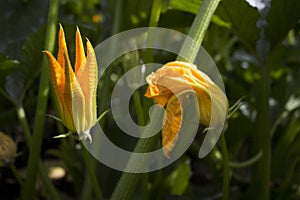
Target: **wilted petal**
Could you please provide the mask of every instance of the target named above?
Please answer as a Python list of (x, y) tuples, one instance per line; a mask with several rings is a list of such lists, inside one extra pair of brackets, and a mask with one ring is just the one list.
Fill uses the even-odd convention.
[[(168, 153), (172, 150), (177, 140), (179, 130), (181, 126), (181, 122), (182, 118), (181, 114), (180, 103), (176, 100), (174, 100), (174, 95), (192, 89), (195, 93), (197, 97), (200, 115), (200, 123), (206, 126), (218, 126), (223, 122), (226, 117), (228, 106), (227, 98), (224, 92), (204, 73), (198, 70), (196, 66), (190, 63), (175, 61), (166, 64), (155, 72), (150, 74), (146, 79), (148, 86), (145, 96), (149, 98), (153, 98), (159, 105), (163, 106), (167, 105), (167, 111), (165, 123), (162, 131), (163, 137), (163, 146), (165, 155), (168, 157)], [(216, 112), (216, 117), (212, 118), (212, 112)]]
[(167, 105), (166, 109), (165, 122), (162, 131), (162, 142), (164, 154), (168, 159), (169, 157), (169, 153), (174, 147), (177, 141), (179, 136), (178, 137), (179, 130), (181, 126), (182, 121), (182, 117), (181, 106), (179, 101), (174, 94), (170, 99)]

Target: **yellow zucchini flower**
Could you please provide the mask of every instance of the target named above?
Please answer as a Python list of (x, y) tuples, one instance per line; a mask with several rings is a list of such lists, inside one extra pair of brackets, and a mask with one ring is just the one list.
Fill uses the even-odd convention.
[(90, 142), (92, 141), (89, 131), (95, 124), (97, 120), (96, 99), (96, 94), (98, 79), (98, 70), (96, 58), (93, 47), (87, 38), (86, 51), (87, 56), (85, 56), (84, 48), (81, 36), (78, 27), (76, 33), (76, 51), (74, 72), (71, 65), (66, 44), (64, 32), (61, 25), (60, 27), (58, 38), (58, 43), (59, 47), (57, 59), (48, 51), (44, 51), (47, 58), (50, 71), (51, 84), (58, 104), (60, 117), (66, 127), (71, 131), (78, 132), (81, 139), (89, 138)]
[[(197, 98), (198, 102), (200, 123), (205, 126), (217, 126), (224, 121), (227, 114), (228, 106), (227, 98), (224, 92), (204, 73), (197, 69), (195, 65), (185, 62), (174, 61), (166, 64), (155, 72), (152, 72), (146, 79), (148, 86), (145, 96), (149, 98), (153, 98), (156, 103), (162, 107), (166, 106), (165, 122), (162, 131), (162, 145), (165, 156), (169, 158), (169, 153), (174, 147), (178, 138), (178, 133), (180, 129), (182, 120), (182, 110), (184, 108), (176, 97), (175, 94), (179, 95), (186, 91), (193, 91)], [(218, 112), (217, 117), (218, 118), (211, 121), (212, 111), (212, 105), (216, 106), (215, 111)]]

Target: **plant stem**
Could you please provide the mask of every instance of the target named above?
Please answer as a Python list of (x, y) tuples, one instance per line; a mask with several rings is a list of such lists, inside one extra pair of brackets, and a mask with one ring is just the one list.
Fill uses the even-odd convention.
[(162, 4), (162, 0), (154, 0), (151, 11), (151, 13), (149, 25), (151, 27), (156, 27), (158, 24), (160, 16)]
[(22, 189), (23, 185), (24, 187), (24, 182), (20, 176), (18, 171), (13, 163), (9, 163), (11, 164), (9, 165), (12, 172), (14, 176)]
[[(112, 195), (110, 199), (113, 200), (120, 200), (118, 199), (126, 200), (131, 199), (131, 197), (137, 184), (139, 179), (142, 175), (138, 173), (131, 173), (123, 172), (123, 173), (117, 185), (114, 190)], [(139, 152), (139, 153), (152, 151), (155, 147), (159, 138), (157, 134), (156, 136), (150, 138), (144, 139), (140, 139), (137, 144), (134, 150), (134, 152)], [(129, 159), (127, 167), (130, 168), (135, 168), (140, 169), (144, 167), (147, 167), (147, 164), (141, 157), (140, 160), (133, 159)], [(154, 118), (151, 124), (154, 125), (161, 123), (161, 119), (159, 117), (155, 118)], [(150, 134), (153, 128), (149, 128), (142, 134), (146, 136)], [(153, 116), (158, 116), (160, 115), (158, 110), (154, 110)]]
[(267, 64), (261, 66), (261, 75), (258, 104), (258, 110), (259, 110), (257, 118), (257, 124), (258, 130), (255, 136), (256, 143), (255, 144), (255, 151), (262, 150), (263, 154), (261, 158), (254, 168), (253, 175), (252, 187), (250, 193), (255, 192), (257, 199), (267, 200), (270, 198), (269, 189), (270, 174), (271, 158), (271, 133), (270, 116), (268, 100), (269, 96), (269, 70)]
[[(162, 0), (154, 0), (153, 3), (151, 11), (150, 19), (149, 23), (149, 27), (157, 27), (158, 25), (159, 20), (161, 12), (162, 4)], [(149, 48), (146, 52), (145, 58), (145, 62), (152, 63), (153, 63), (153, 56), (154, 50)], [(150, 34), (147, 38), (147, 45), (150, 46), (154, 43), (155, 38)]]
[(57, 192), (56, 191), (53, 185), (48, 177), (48, 176), (43, 166), (41, 161), (39, 161), (38, 164), (38, 168), (39, 176), (41, 179), (49, 195), (52, 200), (58, 200), (60, 199)]
[[(140, 126), (144, 126), (145, 124), (144, 114), (142, 105), (141, 104), (141, 100), (138, 91), (135, 91), (133, 95), (134, 102), (137, 114), (137, 119), (138, 123)], [(148, 200), (149, 198), (149, 193), (148, 186), (149, 178), (148, 173), (144, 173), (142, 176), (142, 199), (144, 200)]]
[(95, 197), (96, 195), (97, 200), (103, 200), (102, 191), (101, 193), (100, 187), (97, 181), (95, 170), (95, 164), (91, 159), (91, 157), (87, 151), (86, 147), (82, 144), (81, 146), (84, 160), (87, 168), (87, 170), (89, 174), (93, 189), (94, 189)]
[(222, 152), (223, 170), (223, 195), (222, 199), (224, 200), (228, 200), (229, 194), (229, 186), (230, 178), (229, 159), (228, 155), (226, 142), (224, 133), (222, 133), (220, 137), (220, 142), (219, 140), (221, 147)]
[[(27, 172), (26, 177), (27, 177), (25, 186), (24, 190), (23, 199), (32, 199), (34, 196), (35, 183), (36, 181), (38, 167), (40, 159), (40, 152), (41, 148), (44, 129), (45, 115), (46, 110), (49, 91), (49, 71), (45, 57), (44, 56), (42, 63), (42, 67), (40, 83), (38, 95), (38, 100), (37, 104), (35, 121), (32, 141), (30, 150)], [(48, 14), (48, 22), (45, 41), (45, 49), (50, 50), (48, 51), (53, 51), (55, 42), (56, 34), (57, 19), (59, 6), (59, 0), (51, 0), (50, 2)]]
[[(31, 135), (26, 116), (25, 111), (22, 105), (16, 105), (17, 113), (18, 118), (23, 130), (23, 131), (25, 137), (25, 141), (30, 152), (31, 152)], [(59, 197), (54, 187), (46, 174), (42, 164), (39, 159), (38, 168), (38, 172), (43, 183), (51, 199), (59, 199)]]
[(263, 154), (262, 151), (259, 151), (257, 154), (248, 160), (241, 162), (229, 162), (229, 166), (232, 168), (243, 168), (248, 167), (254, 164), (259, 161), (259, 158), (260, 160)]
[(188, 62), (193, 62), (195, 59), (200, 48), (205, 35), (206, 31), (214, 13), (220, 1), (221, 0), (203, 0), (203, 1), (199, 10), (199, 11), (196, 16), (189, 31), (188, 36), (192, 38), (195, 41), (191, 44), (188, 39), (186, 40), (181, 48), (180, 53), (180, 55), (184, 55), (184, 59), (178, 56), (176, 60), (185, 60)]
[(18, 118), (20, 123), (22, 127), (25, 138), (25, 141), (29, 149), (30, 149), (31, 145), (31, 135), (27, 120), (25, 111), (22, 105), (18, 105), (16, 106), (17, 114)]

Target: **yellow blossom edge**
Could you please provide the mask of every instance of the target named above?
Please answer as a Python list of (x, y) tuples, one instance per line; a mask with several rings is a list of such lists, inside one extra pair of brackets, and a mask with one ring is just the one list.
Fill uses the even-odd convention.
[[(146, 79), (148, 86), (145, 96), (149, 98), (153, 98), (156, 103), (163, 107), (166, 106), (165, 122), (162, 131), (162, 143), (165, 156), (169, 158), (169, 153), (174, 147), (178, 138), (178, 133), (181, 127), (182, 114), (181, 109), (185, 109), (180, 104), (175, 95), (192, 89), (195, 93), (197, 97), (200, 117), (200, 123), (205, 126), (217, 126), (224, 122), (227, 114), (228, 106), (228, 101), (225, 93), (203, 72), (198, 70), (196, 66), (190, 63), (178, 61), (174, 61), (166, 64), (155, 72), (152, 72)], [(215, 112), (214, 116), (211, 112)]]
[(86, 41), (86, 56), (85, 56), (83, 44), (80, 32), (77, 26), (76, 36), (75, 72), (74, 72), (70, 62), (64, 32), (61, 24), (58, 36), (58, 42), (59, 48), (57, 57), (57, 61), (50, 51), (43, 51), (48, 61), (51, 83), (58, 104), (60, 116), (65, 126), (71, 131), (77, 132), (82, 140), (88, 138), (92, 143), (92, 139), (90, 133), (90, 128), (94, 126), (97, 120), (96, 97), (98, 78), (98, 71), (97, 62), (94, 50), (89, 40)]

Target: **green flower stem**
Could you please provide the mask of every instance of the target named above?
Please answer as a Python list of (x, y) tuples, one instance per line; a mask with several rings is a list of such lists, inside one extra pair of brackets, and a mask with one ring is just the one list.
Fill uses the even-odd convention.
[(137, 114), (137, 120), (139, 125), (144, 126), (145, 124), (144, 113), (140, 98), (139, 94), (136, 90), (136, 92), (134, 92), (133, 96), (135, 107)]
[(22, 127), (25, 138), (25, 141), (29, 149), (30, 149), (31, 145), (31, 135), (27, 120), (25, 111), (22, 105), (17, 105), (16, 107), (18, 119)]
[(190, 44), (189, 40), (186, 40), (181, 48), (180, 53), (180, 55), (184, 55), (184, 59), (178, 56), (176, 60), (185, 60), (189, 62), (193, 62), (195, 59), (200, 48), (205, 35), (206, 31), (214, 13), (220, 1), (221, 0), (203, 0), (199, 11), (196, 16), (195, 20), (193, 22), (188, 35), (190, 37), (195, 41), (193, 44)]
[[(124, 200), (130, 200), (138, 182), (138, 181), (142, 174), (138, 173), (128, 173), (124, 172), (121, 177), (116, 186), (110, 199), (113, 200), (117, 200), (121, 199)], [(158, 138), (159, 140), (159, 136), (158, 134), (153, 137), (145, 139), (140, 139), (137, 144), (134, 150), (134, 152), (148, 152), (153, 150), (157, 144)], [(147, 167), (147, 162), (141, 158), (138, 160), (131, 158), (128, 163), (127, 168), (134, 169), (141, 169)], [(162, 119), (158, 117), (155, 117), (151, 123), (153, 127), (154, 126), (158, 125), (161, 121)], [(142, 134), (146, 136), (150, 135), (152, 131), (152, 127), (150, 127)], [(160, 115), (159, 110), (155, 109), (154, 110), (153, 116), (158, 116)]]
[(91, 188), (93, 188), (92, 185), (90, 175), (89, 177), (88, 173), (87, 171), (84, 181), (81, 192), (80, 199), (91, 199), (92, 197), (92, 192)]
[[(137, 119), (138, 123), (140, 126), (144, 126), (145, 124), (144, 114), (142, 104), (141, 106), (141, 101), (138, 91), (134, 92), (133, 96), (135, 107), (137, 114)], [(148, 186), (149, 178), (148, 173), (144, 173), (142, 176), (142, 199), (144, 200), (148, 200), (149, 198), (149, 191)]]
[[(191, 48), (187, 43), (184, 43), (181, 50), (181, 53), (186, 56), (188, 62), (193, 62), (198, 52), (202, 42), (204, 35), (211, 20), (213, 14), (220, 0), (204, 0), (191, 28), (189, 35), (191, 37), (198, 43)], [(139, 174), (127, 173), (123, 173), (111, 197), (111, 200), (118, 200), (120, 199), (125, 200), (130, 199), (141, 175)], [(158, 141), (158, 137), (153, 137), (146, 140), (144, 139), (140, 139), (135, 147), (134, 152), (149, 152), (154, 148)], [(141, 165), (142, 163), (141, 161), (133, 160), (129, 160), (129, 166), (136, 165)], [(162, 123), (158, 119), (151, 122), (154, 124)], [(147, 131), (152, 131), (147, 129), (145, 134), (147, 135)], [(180, 59), (179, 57), (176, 59)]]
[(151, 13), (149, 25), (151, 27), (156, 27), (158, 24), (160, 16), (162, 5), (162, 0), (154, 0), (151, 11)]
[[(22, 127), (25, 138), (25, 141), (30, 152), (31, 152), (31, 135), (26, 116), (25, 111), (22, 105), (18, 105), (16, 106), (17, 110), (17, 115), (20, 123)], [(43, 183), (50, 197), (54, 200), (59, 199), (59, 197), (54, 187), (46, 174), (42, 164), (40, 160), (39, 159), (38, 168), (38, 172)]]
[(50, 197), (52, 200), (59, 200), (60, 198), (57, 192), (49, 178), (48, 175), (45, 170), (43, 166), (41, 161), (39, 161), (38, 164), (38, 170), (39, 176), (43, 183), (47, 191), (47, 195), (48, 193)]
[[(24, 190), (23, 199), (32, 199), (34, 196), (35, 185), (37, 174), (38, 167), (40, 159), (40, 153), (42, 142), (44, 130), (45, 114), (46, 110), (49, 91), (49, 71), (46, 60), (47, 59), (43, 58), (41, 75), (36, 112), (32, 143), (31, 144), (27, 172), (26, 177), (27, 177), (25, 186)], [(45, 49), (50, 50), (48, 51), (53, 51), (56, 37), (57, 19), (59, 7), (59, 0), (51, 0), (50, 2), (48, 16), (48, 22), (45, 41)]]
[(220, 142), (219, 140), (221, 147), (222, 152), (223, 170), (223, 200), (228, 200), (229, 196), (229, 188), (230, 176), (229, 159), (228, 155), (226, 142), (224, 133), (222, 133), (220, 137)]
[[(151, 11), (150, 19), (148, 27), (157, 27), (159, 20), (161, 12), (162, 4), (162, 0), (154, 0), (153, 3)], [(153, 56), (154, 50), (152, 49), (148, 49), (145, 56), (145, 61), (148, 63), (153, 63)], [(154, 43), (154, 39), (152, 35), (150, 34), (147, 39), (147, 45), (150, 46)]]
[(87, 151), (86, 147), (82, 144), (81, 145), (83, 156), (89, 175), (95, 195), (97, 199), (98, 200), (103, 200), (103, 196), (99, 185), (97, 181), (97, 177), (95, 171), (95, 164), (92, 160), (91, 157)]

